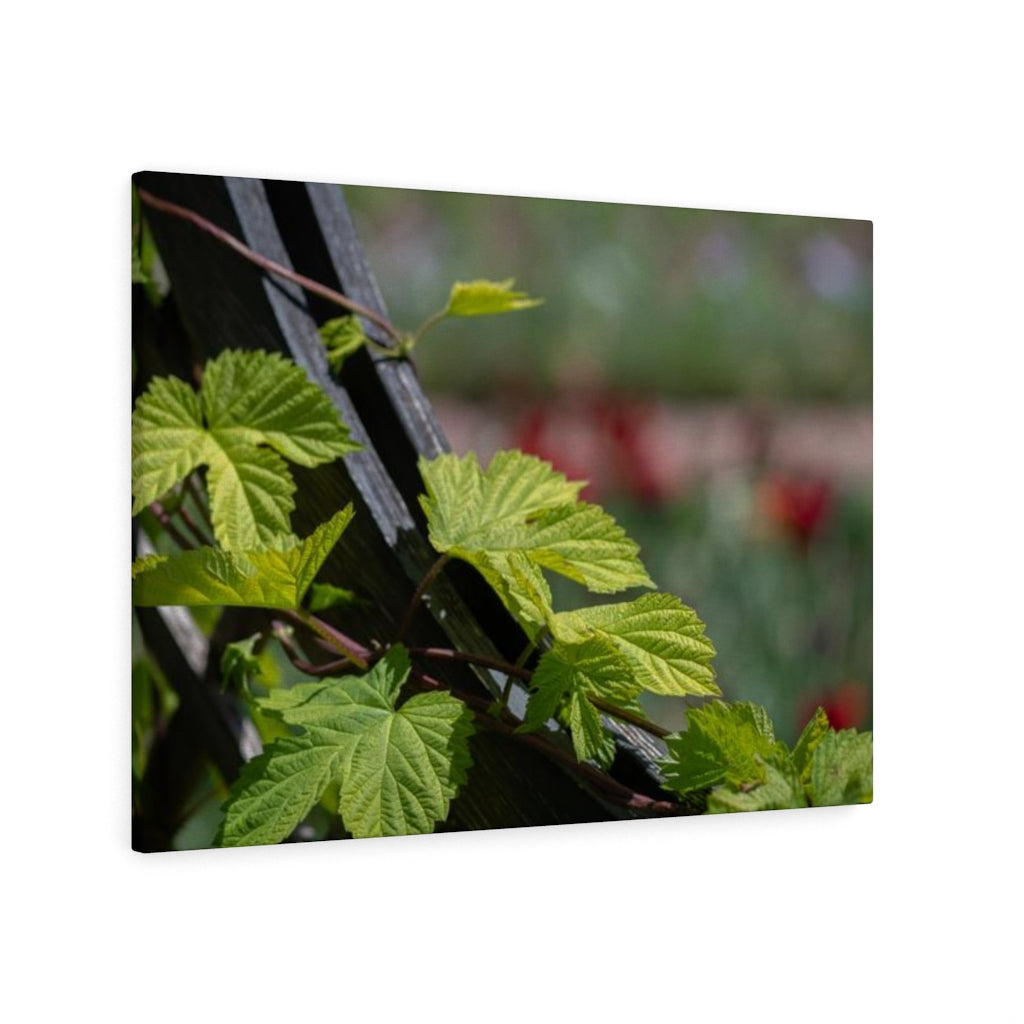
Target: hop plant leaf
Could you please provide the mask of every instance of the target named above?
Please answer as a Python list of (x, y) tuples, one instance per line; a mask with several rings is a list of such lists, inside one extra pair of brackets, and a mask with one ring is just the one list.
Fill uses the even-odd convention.
[(667, 738), (668, 756), (661, 761), (666, 787), (684, 795), (708, 789), (707, 810), (711, 813), (792, 808), (870, 802), (872, 798), (872, 735), (851, 730), (836, 732), (829, 727), (826, 714), (819, 708), (803, 731), (792, 753), (783, 742), (775, 740), (772, 724), (764, 708), (744, 702), (730, 704), (716, 702), (688, 711), (688, 730)]
[(813, 802), (816, 806), (868, 803), (873, 800), (873, 741), (871, 733), (859, 733), (855, 730), (832, 731), (820, 740), (814, 751), (810, 774), (810, 789)]
[(788, 758), (789, 754), (784, 744), (776, 741), (771, 721), (763, 707), (746, 702), (729, 703), (714, 701), (700, 708), (690, 708), (687, 713), (687, 730), (667, 738), (668, 755), (661, 763), (667, 787), (684, 794), (725, 783), (736, 790), (762, 784), (766, 779), (765, 763)]
[(725, 785), (716, 787), (708, 796), (708, 813), (718, 813), (752, 811), (794, 809), (809, 806), (795, 766), (789, 758), (780, 758), (775, 761), (763, 763), (764, 780), (752, 788), (733, 788)]
[(133, 564), (132, 599), (136, 606), (186, 605), (191, 606), (236, 606), (297, 610), (314, 578), (352, 518), (354, 509), (350, 503), (303, 540), (289, 536), (276, 538), (274, 545), (240, 553), (207, 546), (170, 557), (150, 556)]
[(272, 542), (277, 535), (288, 534), (295, 486), (285, 459), (310, 468), (359, 449), (326, 396), (299, 368), (279, 355), (258, 351), (226, 351), (207, 364), (199, 393), (178, 378), (156, 378), (138, 401), (132, 419), (132, 468), (133, 516), (200, 466), (207, 465), (211, 512), (216, 539), (224, 549), (244, 551)]
[(315, 613), (334, 608), (352, 608), (369, 606), (371, 603), (350, 589), (340, 587), (327, 583), (314, 583), (311, 588), (308, 606), (309, 610)]
[(540, 570), (546, 567), (598, 592), (612, 592), (635, 586), (654, 586), (638, 557), (639, 548), (602, 509), (577, 500), (583, 482), (570, 482), (546, 462), (518, 451), (503, 451), (495, 455), (486, 471), (482, 471), (473, 452), (464, 457), (448, 454), (419, 462), (427, 493), (420, 500), (428, 521), (430, 540), (436, 550), (470, 562), (490, 582), (509, 609), (533, 632), (551, 620), (550, 592)]
[(630, 675), (629, 666), (606, 638), (592, 637), (578, 644), (557, 644), (541, 658), (530, 682), (533, 688), (521, 730), (526, 731), (537, 729), (553, 718), (564, 718), (569, 725), (575, 752), (580, 760), (596, 759), (601, 763), (609, 763), (614, 753), (613, 743), (600, 721), (600, 714), (588, 697), (597, 696), (615, 703), (626, 702), (640, 690)]
[(299, 735), (276, 741), (246, 767), (229, 800), (219, 840), (221, 845), (235, 846), (277, 842), (287, 837), (316, 804), (333, 781), (339, 788), (339, 810), (345, 826), (356, 838), (431, 832), (438, 822), (444, 820), (471, 763), (468, 746), (473, 724), (467, 708), (450, 694), (439, 692), (416, 695), (397, 708), (398, 694), (410, 668), (407, 650), (396, 644), (366, 674), (306, 683), (275, 693), (260, 703), (262, 710), (301, 730)]
[(353, 315), (347, 315), (326, 321), (319, 329), (319, 335), (325, 347), (329, 367), (336, 375), (341, 369), (346, 359), (367, 344), (367, 337), (359, 319)]
[(549, 622), (554, 641), (553, 648), (542, 656), (534, 674), (524, 729), (537, 729), (568, 704), (571, 733), (578, 758), (594, 758), (599, 745), (595, 737), (595, 726), (609, 742), (590, 697), (622, 707), (643, 691), (671, 695), (713, 695), (719, 692), (710, 663), (715, 652), (696, 613), (670, 594), (646, 595), (632, 602), (591, 607), (554, 615)]
[(467, 317), (499, 314), (527, 309), (542, 304), (543, 300), (529, 297), (526, 293), (513, 290), (514, 278), (503, 281), (478, 280), (469, 282), (456, 282), (452, 288), (445, 314), (454, 317)]
[(243, 689), (251, 679), (256, 678), (260, 675), (260, 658), (257, 652), (264, 638), (259, 632), (245, 639), (226, 644), (220, 662), (220, 674), (223, 687), (237, 686)]
[(827, 714), (822, 707), (818, 707), (808, 722), (801, 734), (793, 750), (793, 759), (803, 785), (809, 786), (814, 753), (820, 743), (830, 731), (830, 726)]
[(577, 643), (593, 635), (607, 640), (622, 659), (622, 673), (635, 676), (637, 694), (642, 690), (666, 696), (716, 696), (720, 694), (710, 663), (716, 652), (706, 635), (704, 625), (695, 612), (674, 595), (659, 593), (645, 595), (631, 602), (595, 606), (555, 615), (552, 624), (552, 634), (564, 644)]

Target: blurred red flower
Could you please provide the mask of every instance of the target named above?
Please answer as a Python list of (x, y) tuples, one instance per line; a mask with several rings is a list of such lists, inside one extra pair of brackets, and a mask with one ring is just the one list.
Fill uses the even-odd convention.
[(856, 681), (848, 681), (830, 690), (809, 695), (802, 701), (797, 717), (797, 728), (802, 729), (810, 719), (816, 709), (821, 706), (825, 711), (832, 727), (837, 730), (852, 728), (863, 728), (869, 717), (871, 698), (869, 688), (863, 683)]
[(763, 478), (758, 488), (758, 506), (770, 522), (805, 547), (826, 523), (832, 508), (834, 495), (831, 484), (827, 480), (799, 478), (778, 473), (772, 473)]
[(537, 406), (528, 410), (512, 433), (512, 446), (545, 459), (572, 479), (588, 479), (589, 485), (584, 492), (586, 500), (601, 501), (611, 495), (624, 494), (645, 505), (654, 505), (668, 500), (672, 496), (664, 472), (659, 472), (645, 439), (645, 431), (649, 431), (652, 406), (603, 389), (592, 393), (565, 396), (559, 405)]

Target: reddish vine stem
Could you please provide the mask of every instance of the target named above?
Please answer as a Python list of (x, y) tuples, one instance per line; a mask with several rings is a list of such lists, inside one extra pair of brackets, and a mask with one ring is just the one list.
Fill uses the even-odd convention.
[(256, 252), (230, 233), (191, 209), (155, 196), (141, 187), (136, 190), (143, 203), (162, 212), (185, 220), (211, 235), (246, 259), (270, 273), (295, 283), (307, 290), (378, 325), (399, 346), (402, 341), (402, 335), (385, 317), (350, 299), (338, 291), (278, 263)]
[(496, 670), (508, 676), (529, 680), (532, 675), (531, 670), (483, 655), (445, 648), (430, 647), (426, 648), (409, 648), (409, 656), (417, 656), (428, 659), (461, 661), (478, 665)]
[[(431, 648), (409, 648), (410, 655), (429, 659), (462, 661), (493, 669), (507, 675), (510, 681), (513, 677), (528, 681), (532, 678), (533, 671), (518, 664), (512, 664), (483, 655), (443, 648), (429, 647)], [(627, 709), (623, 709), (592, 694), (588, 694), (587, 699), (596, 707), (611, 716), (631, 724), (653, 735), (663, 739), (672, 734), (670, 731)], [(508, 692), (502, 694), (502, 704), (507, 706)]]
[(402, 640), (409, 628), (416, 611), (423, 597), (434, 581), (451, 557), (448, 553), (443, 553), (430, 567), (415, 591), (404, 614), (393, 642), (397, 643)]
[(184, 506), (180, 506), (178, 510), (178, 514), (192, 536), (200, 546), (211, 546), (211, 542), (207, 536), (202, 532), (191, 515)]
[(350, 658), (344, 658), (321, 664), (315, 664), (304, 659), (286, 632), (284, 624), (274, 619), (272, 623), (274, 633), (292, 664), (301, 671), (309, 675), (320, 678), (331, 675), (337, 672), (345, 672), (358, 668)]
[(342, 654), (361, 671), (368, 669), (374, 653), (337, 629), (310, 613), (300, 610), (282, 610), (283, 614), (292, 621), (304, 627), (325, 641), (337, 652)]
[[(685, 814), (686, 810), (681, 805), (665, 800), (656, 800), (634, 790), (587, 764), (579, 762), (573, 755), (560, 749), (540, 734), (517, 732), (519, 722), (506, 709), (499, 718), (490, 713), (491, 704), (482, 698), (459, 691), (450, 690), (462, 701), (475, 712), (478, 723), (526, 745), (533, 747), (546, 756), (566, 766), (615, 804), (630, 809), (640, 810), (655, 814), (676, 815)], [(429, 689), (447, 690), (444, 684), (424, 673), (416, 672), (414, 676), (416, 680)]]
[(171, 518), (162, 504), (158, 500), (149, 504), (150, 510), (163, 528), (167, 531), (180, 549), (184, 551), (192, 550), (194, 546), (181, 532)]
[(592, 694), (588, 694), (587, 699), (596, 707), (611, 716), (631, 724), (659, 738), (663, 739), (671, 735), (671, 731), (660, 726), (633, 712), (610, 703)]

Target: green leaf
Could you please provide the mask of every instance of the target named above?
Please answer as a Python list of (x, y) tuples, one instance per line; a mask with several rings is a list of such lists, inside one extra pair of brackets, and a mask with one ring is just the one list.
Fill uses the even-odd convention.
[[(542, 656), (532, 678), (532, 688), (524, 727), (533, 730), (555, 715), (567, 700), (576, 720), (572, 738), (576, 744), (582, 727), (598, 720), (596, 709), (591, 720), (581, 702), (590, 695), (623, 707), (643, 691), (677, 695), (692, 694), (705, 695), (718, 693), (709, 663), (715, 651), (704, 635), (704, 626), (693, 612), (672, 595), (646, 595), (632, 602), (586, 608), (579, 611), (554, 615), (549, 626), (555, 641), (551, 650)], [(587, 741), (587, 757), (594, 757), (595, 742), (592, 736)]]
[(814, 750), (810, 780), (810, 794), (813, 806), (821, 806), (869, 803), (873, 800), (873, 745), (872, 732), (862, 733), (851, 729), (828, 733)]
[(339, 373), (346, 359), (367, 343), (367, 337), (359, 319), (353, 315), (346, 315), (328, 321), (319, 327), (319, 334), (326, 350), (329, 367), (335, 374)]
[(628, 702), (641, 688), (632, 675), (630, 665), (606, 638), (592, 637), (579, 643), (563, 644), (556, 642), (552, 650), (542, 655), (531, 681), (532, 690), (521, 730), (527, 732), (541, 727), (553, 717), (568, 721), (575, 752), (580, 760), (596, 760), (603, 768), (610, 764), (615, 752), (614, 742), (602, 724), (599, 711), (588, 698), (595, 696), (619, 705)]
[(600, 637), (592, 637), (580, 643), (572, 644), (555, 643), (552, 649), (541, 657), (531, 679), (532, 691), (523, 725), (534, 728), (542, 725), (555, 714), (562, 699), (575, 693), (594, 695), (616, 703), (627, 701), (641, 691), (642, 687), (634, 678), (629, 665), (609, 641)]
[(575, 503), (585, 482), (570, 482), (548, 462), (512, 449), (496, 453), (486, 471), (481, 471), (475, 454), (471, 452), (463, 457), (443, 453), (432, 460), (420, 459), (419, 466), (427, 492), (419, 499), (428, 519), (431, 541), (440, 552), (462, 547), (473, 550), (486, 548), (488, 539), (494, 534), (520, 526), (540, 513)]
[[(318, 752), (319, 762), (330, 767), (319, 792), (331, 781), (339, 784), (339, 809), (346, 828), (357, 838), (431, 832), (438, 821), (444, 820), (470, 765), (468, 738), (472, 731), (471, 715), (462, 703), (444, 691), (417, 695), (396, 708), (399, 691), (409, 672), (408, 653), (397, 644), (365, 674), (302, 684), (273, 694), (259, 703), (262, 710), (303, 731), (297, 741)], [(311, 782), (304, 780), (299, 788), (303, 799), (286, 805), (285, 822), (278, 826), (261, 821), (249, 810), (256, 805), (246, 801), (247, 829), (285, 836), (294, 827), (292, 810), (304, 801), (320, 799)], [(282, 777), (272, 758), (240, 788), (227, 808), (227, 822), (231, 822), (247, 788), (255, 788), (268, 815), (277, 813), (259, 790), (267, 776)], [(297, 759), (296, 770), (309, 773), (309, 762)]]
[(178, 378), (156, 378), (137, 402), (132, 421), (133, 516), (201, 465), (207, 465), (211, 513), (217, 542), (225, 548), (243, 552), (271, 542), (277, 534), (288, 533), (295, 486), (284, 458), (310, 468), (358, 449), (328, 399), (300, 368), (279, 355), (258, 351), (226, 351), (207, 364), (199, 394)]
[(156, 245), (147, 221), (142, 214), (142, 206), (136, 188), (132, 186), (132, 246), (131, 279), (133, 284), (142, 284), (149, 300), (153, 306), (158, 307), (169, 292), (170, 284), (165, 271), (160, 261)]
[(216, 540), (227, 550), (247, 550), (273, 541), (275, 537), (290, 532), (290, 513), (294, 506), (292, 496), (295, 486), (285, 461), (273, 451), (244, 444), (234, 444), (223, 435), (217, 444), (211, 443), (204, 448), (203, 459), (209, 466), (207, 480), (210, 491), (210, 509)]
[(550, 592), (538, 569), (548, 568), (601, 593), (637, 586), (653, 586), (639, 559), (637, 546), (612, 519), (598, 507), (577, 501), (582, 482), (570, 482), (546, 462), (515, 450), (496, 453), (487, 470), (482, 472), (473, 452), (464, 457), (447, 454), (419, 464), (427, 492), (420, 500), (428, 520), (430, 541), (437, 550), (470, 562), (486, 577), (510, 610), (533, 632), (551, 619)]
[(169, 556), (155, 554), (151, 554), (134, 560), (131, 568), (133, 580), (141, 573), (151, 570), (161, 563), (167, 561)]
[(543, 299), (530, 298), (525, 292), (513, 291), (514, 279), (508, 279), (501, 282), (482, 280), (467, 282), (457, 282), (453, 285), (445, 312), (447, 316), (464, 317), (499, 314), (531, 308), (541, 304)]
[(807, 800), (796, 767), (789, 758), (763, 764), (764, 781), (749, 788), (731, 788), (727, 786), (716, 787), (708, 796), (708, 813), (717, 813), (787, 809), (807, 807)]
[(284, 737), (267, 746), (262, 753), (247, 764), (232, 789), (232, 796), (225, 806), (225, 818), (215, 844), (226, 847), (272, 844), (287, 838), (315, 806), (332, 778), (340, 752), (334, 747), (316, 745), (302, 737)]
[(244, 640), (233, 642), (226, 645), (222, 654), (220, 664), (221, 685), (224, 689), (232, 685), (244, 688), (250, 678), (260, 676), (260, 661), (256, 648), (263, 640), (262, 633), (257, 633)]
[(132, 484), (134, 500), (132, 515), (136, 514), (188, 475), (204, 461), (206, 441), (199, 395), (183, 381), (177, 378), (155, 378), (137, 402), (132, 419)]
[(705, 635), (705, 627), (694, 611), (673, 595), (659, 593), (645, 595), (631, 602), (595, 606), (555, 615), (552, 624), (552, 633), (557, 639), (570, 643), (592, 636), (603, 637), (625, 658), (644, 690), (661, 695), (676, 696), (716, 696), (720, 693), (710, 663), (716, 651)]
[(638, 557), (639, 547), (611, 517), (598, 506), (580, 502), (572, 506), (564, 506), (541, 513), (534, 519), (503, 536), (495, 535), (492, 542), (492, 555), (501, 551), (522, 551), (538, 565), (556, 572), (585, 586), (593, 592), (610, 593), (637, 586), (655, 587)]
[(735, 789), (746, 788), (766, 781), (765, 763), (789, 760), (789, 754), (784, 745), (775, 740), (772, 724), (763, 708), (747, 702), (729, 703), (713, 701), (700, 708), (690, 708), (687, 713), (688, 729), (665, 739), (669, 755), (660, 762), (667, 788), (683, 794), (726, 783)]
[(521, 552), (512, 552), (500, 557), (492, 557), (480, 552), (471, 560), (473, 564), (500, 598), (505, 606), (523, 627), (532, 640), (545, 628), (550, 629), (553, 616), (551, 590), (541, 571)]
[(245, 552), (234, 552), (207, 547), (185, 552), (169, 558), (147, 558), (133, 564), (132, 600), (135, 605), (239, 606), (297, 610), (315, 576), (352, 518), (353, 508), (351, 503), (301, 541), (293, 537), (276, 537), (274, 546)]
[(614, 740), (604, 727), (598, 709), (587, 699), (586, 695), (576, 690), (571, 694), (569, 710), (569, 722), (574, 749), (577, 757), (580, 761), (592, 760), (604, 769), (610, 768), (616, 752)]
[(801, 779), (802, 784), (807, 788), (810, 784), (811, 768), (815, 750), (822, 740), (830, 731), (830, 727), (827, 715), (823, 708), (818, 707), (808, 722), (797, 741), (792, 754), (793, 760)]
[(310, 592), (310, 597), (308, 605), (310, 611), (315, 613), (334, 608), (353, 608), (367, 605), (369, 602), (359, 596), (352, 590), (335, 586), (328, 583), (313, 583)]

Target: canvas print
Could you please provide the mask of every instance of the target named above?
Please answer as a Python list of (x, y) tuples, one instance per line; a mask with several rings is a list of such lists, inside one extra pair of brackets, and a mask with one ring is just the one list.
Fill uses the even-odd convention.
[(872, 801), (872, 224), (861, 221), (140, 171), (132, 180), (132, 828), (134, 849), (151, 852), (859, 804)]

